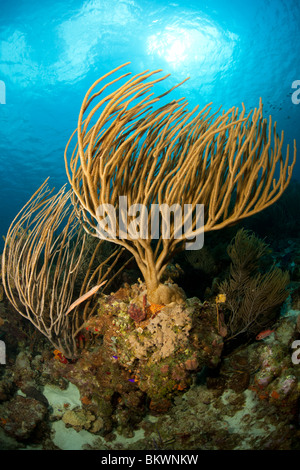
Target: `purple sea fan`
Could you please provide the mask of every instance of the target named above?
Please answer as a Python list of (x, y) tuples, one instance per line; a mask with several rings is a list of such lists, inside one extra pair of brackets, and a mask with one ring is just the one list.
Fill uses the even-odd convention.
[(140, 322), (146, 319), (146, 313), (145, 309), (140, 308), (139, 306), (135, 304), (131, 304), (128, 309), (128, 311), (130, 318), (134, 320), (136, 322)]

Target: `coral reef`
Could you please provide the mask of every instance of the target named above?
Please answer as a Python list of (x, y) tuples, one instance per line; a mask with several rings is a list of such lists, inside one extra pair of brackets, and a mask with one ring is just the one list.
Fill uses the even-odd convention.
[(290, 279), (288, 271), (283, 272), (280, 268), (273, 266), (263, 273), (261, 266), (263, 257), (268, 250), (268, 246), (253, 233), (242, 229), (237, 232), (234, 239), (228, 247), (228, 253), (232, 261), (230, 268), (230, 278), (223, 281), (219, 286), (220, 292), (225, 295), (225, 304), (229, 311), (227, 322), (230, 337), (235, 337), (241, 334), (254, 335), (274, 322), (282, 304), (289, 294), (287, 288)]
[[(219, 231), (260, 212), (276, 202), (289, 185), (296, 160), (296, 144), (292, 160), (282, 155), (283, 137), (276, 134), (276, 123), (264, 120), (262, 103), (247, 115), (245, 107), (213, 115), (209, 104), (201, 110), (188, 111), (187, 102), (177, 99), (154, 109), (152, 105), (177, 87), (157, 96), (149, 91), (166, 77), (151, 79), (158, 71), (141, 73), (122, 83), (117, 84), (126, 74), (95, 87), (128, 64), (123, 64), (96, 81), (84, 98), (76, 129), (65, 148), (65, 165), (71, 189), (62, 188), (54, 195), (45, 181), (13, 220), (7, 233), (1, 262), (0, 309), (0, 338), (4, 340), (8, 363), (0, 363), (0, 448), (27, 448), (59, 449), (87, 446), (94, 449), (281, 449), (300, 448), (294, 435), (299, 436), (299, 371), (290, 351), (300, 335), (299, 305), (300, 259), (298, 238), (284, 246), (278, 242), (273, 266), (267, 270), (263, 259), (268, 250), (265, 243), (242, 228), (227, 249), (232, 262), (228, 274), (224, 268), (224, 241), (181, 257), (197, 274), (194, 283), (202, 284), (198, 291), (187, 294), (179, 285), (185, 272), (174, 258), (203, 233)], [(125, 199), (133, 207), (139, 207), (140, 218), (129, 222)], [(198, 205), (204, 207), (199, 228), (196, 221), (187, 229), (188, 218), (198, 217)], [(115, 208), (104, 229), (103, 204)], [(152, 208), (160, 205), (155, 236)], [(99, 98), (112, 84), (114, 90)], [(68, 155), (74, 136), (76, 140), (72, 153)], [(106, 245), (115, 243), (120, 246), (114, 250)], [(143, 282), (136, 278), (136, 269), (143, 277)], [(115, 290), (106, 296), (108, 287)]]
[[(106, 355), (110, 354), (110, 361), (117, 364), (130, 374), (128, 380), (135, 384), (151, 400), (150, 408), (158, 412), (163, 404), (163, 410), (170, 406), (172, 397), (179, 391), (187, 389), (192, 382), (193, 374), (204, 366), (215, 367), (219, 362), (223, 346), (223, 338), (218, 331), (217, 319), (215, 306), (208, 303), (203, 304), (196, 298), (188, 299), (182, 304), (158, 305), (145, 303), (145, 285), (141, 283), (129, 288), (125, 300), (120, 299), (119, 293), (102, 298), (98, 314), (90, 319), (86, 324), (86, 331), (91, 332), (95, 335), (102, 338), (103, 344), (99, 349), (99, 354), (103, 360), (103, 346)], [(137, 305), (140, 301), (138, 293), (143, 299), (143, 305)], [(92, 352), (95, 356), (95, 347)]]

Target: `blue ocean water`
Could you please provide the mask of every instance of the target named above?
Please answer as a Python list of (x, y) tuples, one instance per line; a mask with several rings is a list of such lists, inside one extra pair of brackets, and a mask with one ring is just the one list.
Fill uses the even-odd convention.
[[(12, 219), (46, 177), (51, 176), (50, 184), (58, 188), (66, 182), (63, 154), (65, 146), (76, 125), (81, 102), (89, 86), (103, 74), (127, 61), (132, 63), (126, 68), (134, 74), (148, 69), (153, 70), (160, 68), (172, 76), (161, 87), (166, 90), (188, 76), (190, 80), (174, 91), (173, 98), (186, 97), (192, 107), (198, 104), (202, 106), (211, 101), (217, 109), (221, 104), (225, 109), (245, 103), (247, 110), (258, 105), (259, 97), (263, 99), (265, 115), (271, 114), (278, 124), (278, 130), (285, 130), (285, 143), (291, 144), (296, 138), (300, 149), (300, 105), (292, 101), (300, 75), (300, 4), (298, 0), (253, 0), (246, 2), (239, 0), (182, 0), (178, 1), (120, 0), (84, 0), (56, 1), (0, 0), (0, 7), (0, 218), (0, 236), (4, 235)], [(300, 179), (300, 163), (297, 162), (293, 177)]]

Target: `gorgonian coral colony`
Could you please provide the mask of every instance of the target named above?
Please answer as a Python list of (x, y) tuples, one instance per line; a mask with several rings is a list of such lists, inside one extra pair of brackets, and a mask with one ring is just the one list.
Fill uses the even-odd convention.
[[(174, 219), (170, 219), (169, 236), (164, 238), (160, 232), (156, 241), (151, 239), (150, 226), (151, 205), (190, 205), (194, 214), (198, 204), (204, 205), (203, 227), (197, 228), (193, 217), (193, 234), (220, 229), (263, 210), (278, 200), (289, 184), (296, 159), (296, 143), (293, 159), (289, 166), (289, 147), (284, 158), (282, 154), (283, 132), (279, 138), (276, 132), (276, 124), (263, 118), (261, 100), (258, 108), (247, 114), (243, 104), (241, 111), (234, 107), (226, 112), (211, 114), (210, 105), (188, 111), (185, 99), (174, 100), (155, 108), (153, 104), (158, 103), (176, 87), (156, 97), (152, 92), (154, 85), (168, 77), (150, 80), (158, 71), (145, 71), (127, 80), (116, 89), (118, 83), (127, 77), (128, 73), (106, 82), (109, 77), (128, 64), (124, 64), (103, 76), (92, 85), (85, 96), (79, 115), (78, 126), (67, 144), (65, 154), (66, 171), (71, 187), (70, 192), (59, 191), (56, 196), (50, 196), (44, 182), (12, 222), (6, 238), (2, 262), (2, 277), (6, 294), (17, 310), (34, 324), (53, 344), (72, 356), (76, 347), (76, 336), (91, 313), (86, 308), (80, 316), (76, 307), (68, 317), (66, 313), (76, 298), (74, 289), (80, 265), (85, 261), (83, 254), (85, 238), (79, 227), (95, 237), (99, 235), (97, 228), (103, 219), (98, 210), (99, 206), (110, 203), (118, 214), (120, 198), (125, 197), (128, 205), (141, 204), (147, 208), (147, 232), (144, 237), (118, 236), (109, 240), (129, 250), (134, 257), (146, 283), (148, 300), (154, 304), (167, 305), (173, 301), (181, 303), (185, 293), (174, 284), (160, 282), (170, 258), (185, 247), (185, 234), (177, 236)], [(92, 266), (93, 254), (78, 295), (83, 296), (95, 285), (105, 281), (110, 271), (102, 272), (102, 263), (96, 271)], [(68, 155), (71, 143), (76, 136), (76, 142), (70, 157)], [(119, 222), (116, 218), (116, 234), (120, 233)], [(100, 91), (95, 90), (101, 82), (105, 82)], [(179, 222), (184, 227), (184, 217)], [(111, 87), (112, 91), (104, 94)]]

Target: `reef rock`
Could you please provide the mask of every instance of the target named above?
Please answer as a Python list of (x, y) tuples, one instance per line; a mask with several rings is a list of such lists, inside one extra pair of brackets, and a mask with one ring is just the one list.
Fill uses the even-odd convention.
[[(187, 299), (180, 304), (174, 302), (166, 306), (146, 303), (144, 298), (143, 305), (131, 304), (136, 299), (137, 289), (132, 289), (132, 298), (119, 300), (118, 296), (103, 299), (98, 314), (87, 322), (86, 329), (90, 332), (103, 338), (102, 344), (112, 364), (117, 362), (118, 366), (130, 373), (128, 380), (133, 383), (151, 399), (151, 411), (164, 411), (170, 406), (172, 397), (184, 390), (187, 390), (192, 383), (196, 372), (204, 366), (213, 368), (218, 365), (223, 347), (223, 336), (224, 326), (217, 314), (216, 304), (207, 302), (202, 303), (198, 298)], [(143, 293), (143, 285), (139, 290)]]
[(29, 438), (32, 433), (43, 420), (47, 412), (46, 406), (33, 398), (28, 398), (18, 395), (11, 400), (0, 405), (0, 417), (1, 415), (0, 426), (2, 427), (6, 434), (20, 441), (23, 441)]

